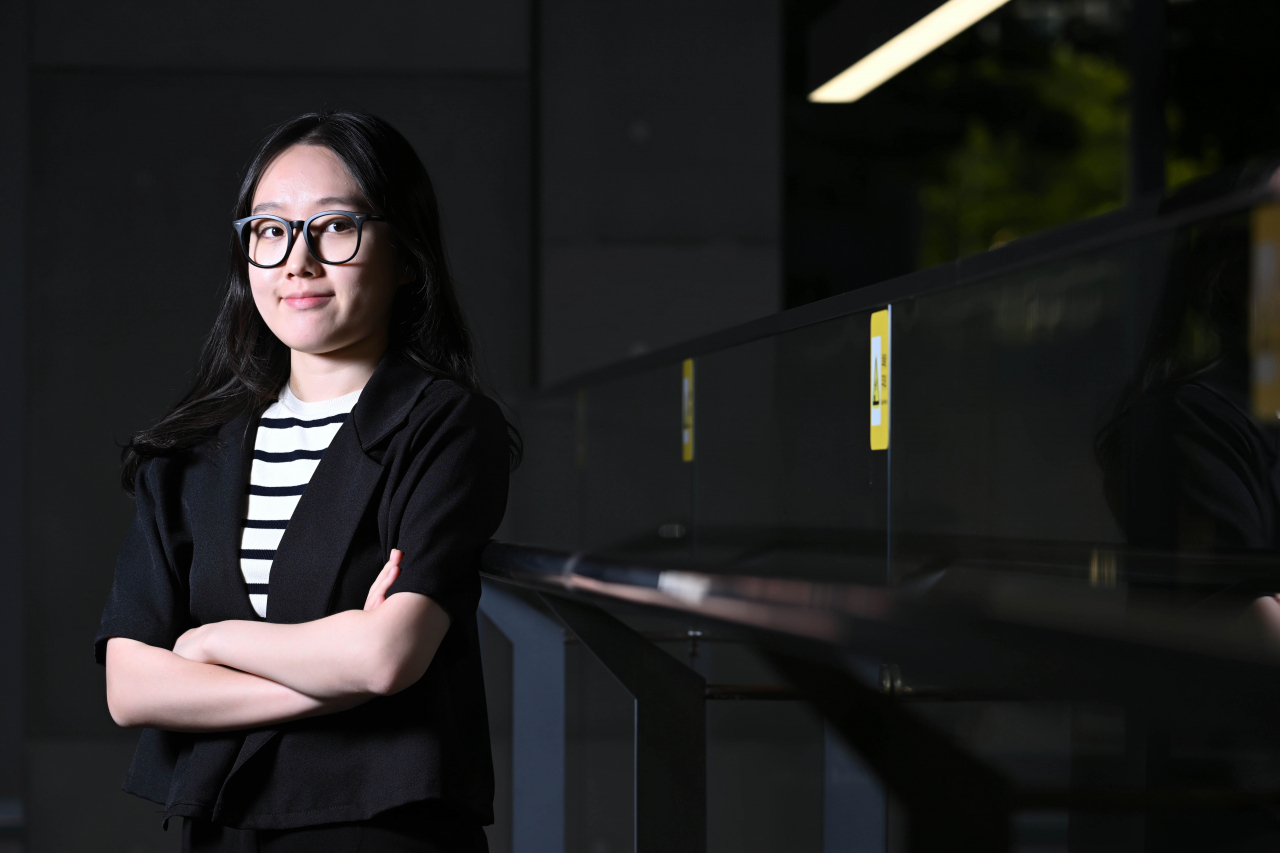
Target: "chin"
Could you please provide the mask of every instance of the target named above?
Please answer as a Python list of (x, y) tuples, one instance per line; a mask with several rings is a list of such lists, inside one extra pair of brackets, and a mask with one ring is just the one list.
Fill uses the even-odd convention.
[(323, 353), (336, 348), (333, 335), (329, 334), (329, 329), (300, 328), (295, 327), (274, 331), (278, 339), (292, 350), (312, 354)]
[(339, 349), (340, 345), (331, 343), (326, 341), (302, 340), (297, 340), (291, 341), (283, 339), (281, 341), (293, 351), (314, 355), (321, 355)]

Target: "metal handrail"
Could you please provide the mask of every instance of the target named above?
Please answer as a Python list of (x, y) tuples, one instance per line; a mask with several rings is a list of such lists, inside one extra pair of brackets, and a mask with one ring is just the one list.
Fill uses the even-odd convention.
[[(929, 589), (869, 587), (802, 580), (723, 575), (494, 542), (482, 554), (483, 574), (492, 582), (514, 585), (532, 593), (617, 674), (650, 673), (629, 687), (651, 724), (636, 730), (637, 754), (659, 759), (637, 774), (637, 789), (671, 791), (703, 782), (693, 765), (670, 773), (680, 760), (701, 757), (704, 722), (692, 704), (714, 699), (801, 699), (823, 716), (907, 808), (912, 851), (1010, 848), (1009, 815), (1020, 809), (1146, 810), (1243, 808), (1280, 803), (1280, 789), (1270, 786), (1153, 787), (1139, 784), (1100, 788), (1086, 784), (1054, 788), (1023, 788), (906, 708), (913, 700), (1108, 699), (1161, 724), (1212, 722), (1247, 739), (1252, 747), (1280, 748), (1274, 721), (1280, 702), (1280, 653), (1263, 646), (1144, 620), (1089, 619), (1088, 607), (1045, 608), (1045, 601), (1004, 588), (987, 598), (935, 599)], [(709, 684), (675, 676), (691, 674), (620, 621), (590, 604), (623, 606), (736, 628), (790, 684), (790, 688)], [(953, 676), (963, 689), (925, 687), (910, 680), (931, 668)], [(882, 661), (880, 686), (856, 676), (857, 662), (849, 653)], [(667, 816), (637, 805), (637, 826), (670, 826)], [(701, 827), (701, 789), (680, 799), (691, 810), (686, 820)], [(688, 834), (675, 838), (692, 850), (702, 850)]]
[(1093, 698), (1147, 704), (1172, 701), (1189, 712), (1199, 705), (1239, 716), (1252, 727), (1273, 728), (1269, 709), (1280, 709), (1280, 650), (1240, 626), (1236, 618), (1214, 614), (1192, 617), (1183, 609), (1117, 607), (1114, 595), (1087, 587), (1069, 588), (1007, 573), (986, 588), (967, 588), (962, 595), (938, 594), (931, 584), (889, 588), (784, 578), (704, 573), (694, 568), (643, 565), (634, 561), (495, 542), (482, 555), (482, 570), (486, 578), (554, 596), (663, 613), (697, 624), (715, 623), (747, 633), (757, 644), (778, 648), (808, 648), (824, 655), (857, 656), (900, 664), (916, 691), (958, 690), (980, 694), (1042, 699)]

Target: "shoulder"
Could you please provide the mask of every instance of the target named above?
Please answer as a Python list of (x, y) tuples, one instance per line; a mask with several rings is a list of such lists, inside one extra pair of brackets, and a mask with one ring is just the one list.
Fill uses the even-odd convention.
[(230, 421), (220, 426), (213, 434), (191, 446), (140, 460), (134, 479), (135, 497), (145, 493), (158, 500), (175, 497), (188, 489), (201, 489), (209, 486), (211, 478), (217, 480), (229, 466), (237, 471), (242, 449), (246, 441), (252, 443), (256, 412), (247, 408)]
[(157, 456), (140, 459), (134, 478), (134, 490), (133, 494), (136, 501), (155, 496), (164, 490), (164, 484), (172, 478), (172, 474), (181, 466), (181, 461), (173, 456)]
[(480, 454), (507, 457), (507, 424), (499, 406), (487, 396), (448, 377), (402, 361), (379, 367), (353, 412), (356, 429), (365, 451), (378, 458), (415, 456), (430, 448), (442, 448), (447, 445), (463, 445), (469, 448), (468, 455)]
[(498, 405), (483, 394), (444, 377), (436, 376), (418, 394), (402, 423), (387, 443), (379, 461), (389, 469), (388, 483), (393, 493), (400, 492), (405, 485), (415, 488), (424, 481), (432, 483), (432, 488), (446, 488), (455, 494), (483, 493), (485, 503), (496, 500), (504, 505), (510, 465), (507, 424)]
[(424, 388), (408, 414), (403, 431), (406, 435), (403, 445), (409, 453), (415, 454), (428, 447), (442, 448), (448, 445), (458, 445), (467, 447), (466, 455), (476, 461), (478, 456), (501, 460), (505, 470), (508, 453), (507, 423), (498, 405), (483, 393), (467, 388), (446, 377), (436, 377)]
[(1174, 422), (1179, 436), (1193, 440), (1199, 447), (1218, 448), (1218, 454), (1229, 453), (1253, 460), (1257, 464), (1270, 463), (1272, 441), (1268, 437), (1264, 429), (1246, 408), (1245, 404), (1219, 389), (1195, 382), (1183, 385), (1173, 395)]
[(497, 405), (482, 394), (448, 378), (400, 358), (384, 359), (371, 378), (351, 415), (361, 446), (368, 452), (373, 452), (389, 438), (393, 445), (403, 443), (405, 434), (417, 435), (458, 427), (468, 427), (485, 432), (498, 429), (505, 434), (505, 421)]
[(452, 379), (436, 376), (426, 387), (410, 412), (410, 421), (422, 421), (438, 419), (492, 429), (502, 424), (505, 429), (505, 421), (498, 405), (483, 393), (464, 387)]
[(1254, 428), (1253, 419), (1241, 405), (1217, 389), (1197, 382), (1188, 382), (1178, 387), (1171, 395), (1171, 402), (1175, 417), (1181, 426), (1199, 426), (1213, 432), (1251, 432)]

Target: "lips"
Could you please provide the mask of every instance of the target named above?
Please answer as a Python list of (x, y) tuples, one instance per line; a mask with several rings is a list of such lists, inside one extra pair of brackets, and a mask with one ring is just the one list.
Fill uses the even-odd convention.
[(304, 309), (316, 307), (323, 305), (333, 298), (333, 294), (309, 293), (299, 293), (282, 297), (283, 302), (293, 308), (298, 309)]

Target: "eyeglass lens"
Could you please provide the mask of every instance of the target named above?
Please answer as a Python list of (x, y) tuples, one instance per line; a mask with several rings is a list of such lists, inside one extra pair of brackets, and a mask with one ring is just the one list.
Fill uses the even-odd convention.
[[(312, 250), (320, 260), (330, 263), (343, 263), (352, 259), (357, 252), (359, 230), (356, 222), (350, 217), (340, 214), (326, 214), (311, 221), (308, 231)], [(260, 216), (249, 221), (244, 231), (245, 249), (250, 261), (265, 266), (273, 266), (283, 261), (289, 248), (289, 228), (279, 220)]]

